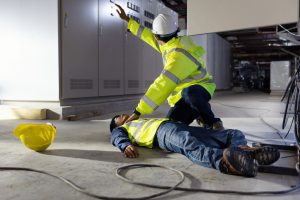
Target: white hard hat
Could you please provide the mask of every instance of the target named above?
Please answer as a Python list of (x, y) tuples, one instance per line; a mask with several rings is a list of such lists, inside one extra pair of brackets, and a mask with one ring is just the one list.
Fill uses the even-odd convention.
[(153, 24), (152, 32), (155, 34), (160, 35), (168, 35), (173, 33), (177, 31), (178, 29), (178, 27), (172, 16), (165, 14), (160, 14), (154, 19)]

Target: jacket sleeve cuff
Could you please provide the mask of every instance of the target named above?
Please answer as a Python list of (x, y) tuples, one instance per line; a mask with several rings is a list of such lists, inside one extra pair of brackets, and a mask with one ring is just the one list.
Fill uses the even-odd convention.
[(127, 146), (131, 145), (131, 143), (129, 142), (125, 142), (127, 143), (122, 143), (119, 147), (120, 151), (123, 152), (124, 152)]
[(136, 109), (132, 112), (135, 114), (139, 116), (142, 114)]

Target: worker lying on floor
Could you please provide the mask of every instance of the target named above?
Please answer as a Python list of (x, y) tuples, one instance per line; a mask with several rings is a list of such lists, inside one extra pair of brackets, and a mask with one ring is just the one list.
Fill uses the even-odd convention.
[(273, 163), (279, 159), (280, 155), (279, 151), (272, 147), (252, 147), (246, 146), (247, 142), (244, 135), (241, 131), (229, 129), (221, 131), (189, 126), (182, 123), (169, 120), (164, 118), (152, 119), (140, 119), (125, 123), (129, 116), (125, 114), (114, 116), (110, 124), (111, 138), (111, 143), (122, 151), (126, 157), (133, 158), (138, 157), (138, 149), (133, 145), (148, 147), (148, 148), (157, 147), (169, 151), (179, 153), (184, 155), (193, 162), (199, 165), (216, 169), (223, 173), (252, 177), (256, 176), (258, 168), (258, 164), (263, 165), (268, 165)]

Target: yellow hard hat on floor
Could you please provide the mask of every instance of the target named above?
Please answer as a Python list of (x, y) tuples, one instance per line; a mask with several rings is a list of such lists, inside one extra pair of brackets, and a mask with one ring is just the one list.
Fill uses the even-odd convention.
[(14, 130), (14, 135), (15, 137), (20, 139), (23, 144), (30, 149), (36, 151), (43, 151), (47, 149), (53, 141), (55, 137), (56, 133), (56, 127), (51, 124), (19, 124)]

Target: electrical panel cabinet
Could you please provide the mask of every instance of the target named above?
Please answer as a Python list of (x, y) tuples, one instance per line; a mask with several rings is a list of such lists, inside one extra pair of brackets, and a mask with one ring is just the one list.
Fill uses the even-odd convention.
[(286, 88), (288, 83), (290, 79), (290, 68), (291, 66), (290, 61), (272, 61), (270, 65), (270, 85), (271, 93), (279, 93), (279, 94), (283, 93)]
[(163, 68), (161, 54), (133, 34), (127, 31), (127, 23), (120, 19), (113, 3), (121, 5), (124, 9), (128, 16), (134, 19), (143, 26), (151, 29), (154, 18), (160, 13), (167, 13), (173, 15), (177, 18), (175, 13), (156, 0), (61, 0), (61, 45), (62, 49), (61, 54), (61, 99), (75, 98), (94, 97), (135, 94), (143, 94), (146, 90), (159, 74)]
[[(157, 57), (161, 57), (161, 54), (158, 52), (153, 48), (151, 46), (144, 42), (142, 51), (143, 55), (143, 75), (142, 80), (143, 78), (143, 83), (142, 88), (143, 86), (143, 92), (145, 92), (153, 82), (157, 76), (158, 76), (160, 71), (156, 70), (158, 69)], [(152, 24), (157, 12), (157, 2), (152, 0), (144, 0), (143, 3), (142, 24), (145, 27), (152, 29)], [(159, 65), (160, 69), (162, 65), (162, 63), (161, 62)]]
[[(142, 73), (143, 69), (142, 60), (142, 53), (143, 43), (140, 39), (129, 32), (125, 32), (125, 41), (124, 45), (125, 45), (124, 49), (125, 59), (124, 73), (125, 77), (125, 94), (136, 94), (143, 93), (142, 80)], [(141, 5), (141, 1), (137, 0), (129, 0), (124, 4), (124, 9), (128, 16), (135, 19), (139, 23), (141, 23), (141, 11), (142, 13)], [(123, 28), (126, 29), (126, 27)]]
[(61, 45), (62, 49), (61, 54), (62, 57), (61, 62), (62, 67), (61, 70), (61, 98), (93, 97), (98, 96), (98, 0), (62, 0), (61, 8), (61, 33), (62, 41)]
[[(110, 0), (99, 0), (99, 96), (124, 95), (124, 51), (123, 47), (124, 39), (124, 34), (126, 30), (124, 27), (124, 21), (120, 19), (116, 11), (116, 7), (112, 4)], [(114, 3), (119, 4), (124, 7), (123, 1), (119, 0), (115, 0)]]

